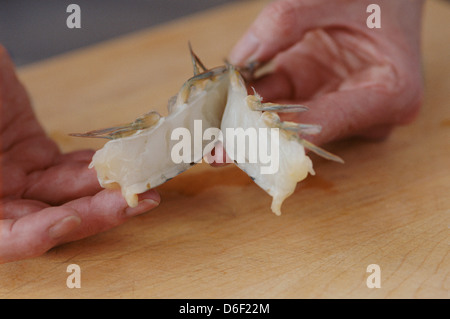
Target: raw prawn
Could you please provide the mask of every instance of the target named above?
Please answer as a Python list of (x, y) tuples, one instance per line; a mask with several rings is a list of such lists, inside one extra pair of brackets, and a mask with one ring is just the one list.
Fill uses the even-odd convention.
[[(247, 150), (243, 159), (238, 160), (234, 144), (227, 141), (226, 134), (221, 135), (213, 142), (222, 141), (228, 155), (234, 160), (235, 164), (249, 175), (259, 186), (273, 197), (271, 209), (275, 214), (280, 215), (282, 202), (294, 192), (297, 183), (305, 178), (308, 173), (314, 174), (311, 160), (305, 153), (305, 147), (323, 157), (342, 163), (342, 159), (318, 147), (303, 139), (303, 134), (318, 134), (321, 126), (281, 121), (276, 112), (300, 112), (307, 111), (306, 107), (299, 105), (281, 105), (270, 103), (263, 103), (261, 98), (255, 91), (253, 95), (248, 95), (244, 80), (238, 69), (229, 64), (208, 70), (190, 48), (191, 57), (195, 75), (186, 81), (176, 96), (170, 99), (168, 106), (169, 113), (166, 118), (153, 111), (143, 115), (130, 124), (73, 135), (84, 137), (100, 137), (110, 139), (93, 157), (90, 168), (95, 168), (101, 186), (107, 188), (120, 188), (129, 206), (134, 207), (138, 202), (138, 195), (163, 183), (181, 173), (200, 161), (204, 155), (211, 151), (213, 143), (203, 141), (201, 147), (203, 151), (194, 150), (199, 145), (192, 141), (191, 159), (177, 164), (171, 158), (171, 153), (177, 141), (170, 137), (175, 128), (184, 128), (193, 133), (195, 120), (201, 120), (203, 130), (219, 127), (222, 132), (229, 128), (233, 129), (240, 128), (244, 131), (250, 128), (264, 129), (268, 136), (262, 136), (279, 154), (277, 171), (262, 174), (264, 165), (261, 161), (250, 161), (251, 153)], [(268, 133), (270, 129), (276, 129), (279, 133), (276, 139)]]

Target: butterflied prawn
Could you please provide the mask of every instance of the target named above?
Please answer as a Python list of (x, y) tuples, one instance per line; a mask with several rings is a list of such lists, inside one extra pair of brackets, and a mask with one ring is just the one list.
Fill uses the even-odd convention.
[[(202, 120), (202, 129), (218, 128), (222, 131), (232, 128), (278, 129), (280, 133), (277, 141), (270, 141), (271, 136), (267, 136), (271, 144), (276, 142), (280, 154), (278, 170), (270, 174), (261, 174), (262, 162), (235, 161), (236, 165), (250, 176), (256, 184), (273, 197), (271, 210), (277, 215), (281, 214), (281, 206), (284, 200), (293, 193), (298, 182), (304, 179), (308, 174), (314, 174), (312, 162), (305, 152), (305, 148), (327, 159), (342, 163), (342, 159), (308, 142), (303, 136), (320, 133), (321, 127), (317, 125), (281, 121), (277, 113), (282, 112), (306, 112), (308, 107), (300, 105), (284, 105), (262, 102), (262, 98), (255, 92), (248, 95), (245, 82), (238, 69), (229, 64), (210, 69), (206, 68), (189, 46), (194, 75), (184, 83), (177, 95), (170, 99), (168, 105), (169, 115), (164, 117), (154, 111), (144, 114), (131, 123), (85, 133), (71, 134), (75, 136), (105, 138), (109, 140), (93, 157), (90, 167), (95, 168), (100, 184), (104, 187), (119, 187), (129, 206), (137, 206), (138, 195), (165, 182), (188, 169), (194, 164), (200, 162), (210, 143), (204, 140), (202, 147), (205, 152), (191, 152), (191, 160), (177, 163), (171, 160), (171, 151), (177, 141), (170, 138), (174, 128), (184, 128), (193, 133), (196, 120)], [(233, 158), (236, 152), (231, 143), (227, 143), (226, 138), (222, 134), (222, 141), (229, 156)]]

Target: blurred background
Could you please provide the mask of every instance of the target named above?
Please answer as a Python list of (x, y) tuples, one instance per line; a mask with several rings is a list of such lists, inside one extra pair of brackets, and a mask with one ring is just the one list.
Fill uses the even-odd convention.
[[(16, 65), (22, 66), (48, 58), (62, 53), (116, 37), (135, 31), (161, 24), (181, 17), (239, 0), (100, 0), (0, 0), (0, 43), (7, 48)], [(65, 23), (70, 14), (65, 11), (70, 4), (77, 4), (81, 10), (81, 29), (69, 29)]]

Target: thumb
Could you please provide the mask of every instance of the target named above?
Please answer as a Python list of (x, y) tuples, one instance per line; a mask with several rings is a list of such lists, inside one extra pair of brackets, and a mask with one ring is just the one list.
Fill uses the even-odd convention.
[[(267, 62), (280, 52), (289, 48), (301, 40), (306, 32), (315, 29), (329, 27), (335, 25), (341, 25), (344, 23), (348, 26), (360, 27), (361, 23), (360, 14), (355, 15), (354, 12), (365, 13), (364, 3), (357, 4), (356, 1), (343, 5), (340, 0), (333, 1), (323, 0), (278, 0), (265, 7), (244, 35), (237, 43), (231, 52), (228, 60), (235, 65), (247, 65), (252, 62)], [(336, 14), (336, 10), (340, 10), (340, 15)], [(346, 21), (341, 21), (343, 16), (345, 16)], [(359, 5), (362, 8), (352, 8)]]

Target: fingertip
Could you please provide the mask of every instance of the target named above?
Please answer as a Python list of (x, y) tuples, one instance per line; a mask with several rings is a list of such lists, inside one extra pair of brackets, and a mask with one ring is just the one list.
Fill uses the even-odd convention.
[(158, 192), (153, 189), (137, 195), (138, 199), (137, 206), (132, 207), (125, 204), (121, 211), (120, 215), (126, 218), (142, 214), (147, 212), (152, 209), (160, 205), (161, 198)]
[(260, 41), (250, 29), (240, 40), (239, 40), (232, 50), (228, 58), (231, 64), (240, 66), (244, 66), (253, 61), (257, 61), (258, 56), (254, 56), (260, 45)]
[(230, 53), (229, 58), (230, 63), (241, 66), (245, 66), (252, 62), (263, 62), (268, 61), (278, 54), (302, 39), (304, 34), (313, 27), (318, 26), (318, 22), (312, 18), (300, 19), (304, 14), (305, 8), (309, 8), (301, 1), (295, 1), (282, 0), (272, 2), (265, 7), (257, 17), (243, 37), (237, 43)]
[(159, 204), (161, 200), (160, 194), (156, 191), (156, 190), (152, 189), (150, 190), (138, 195), (138, 199), (140, 203), (141, 201), (145, 200), (152, 200)]
[(94, 215), (102, 216), (106, 224), (117, 225), (123, 222), (124, 218), (146, 212), (151, 209), (159, 205), (161, 198), (159, 194), (156, 190), (152, 189), (138, 195), (138, 205), (135, 207), (130, 207), (127, 203), (120, 190), (116, 189), (117, 190), (103, 190), (92, 198), (91, 203), (85, 210), (84, 214), (88, 217)]
[(140, 201), (139, 200), (138, 206), (134, 207), (127, 207), (124, 211), (125, 218), (126, 217), (131, 217), (145, 213), (151, 210), (159, 205), (159, 201), (157, 201), (153, 199), (144, 199)]
[(138, 205), (135, 207), (126, 207), (123, 212), (125, 217), (131, 217), (145, 213), (155, 208), (160, 205), (161, 198), (158, 192), (154, 190), (149, 190), (149, 191), (142, 193), (138, 195)]

